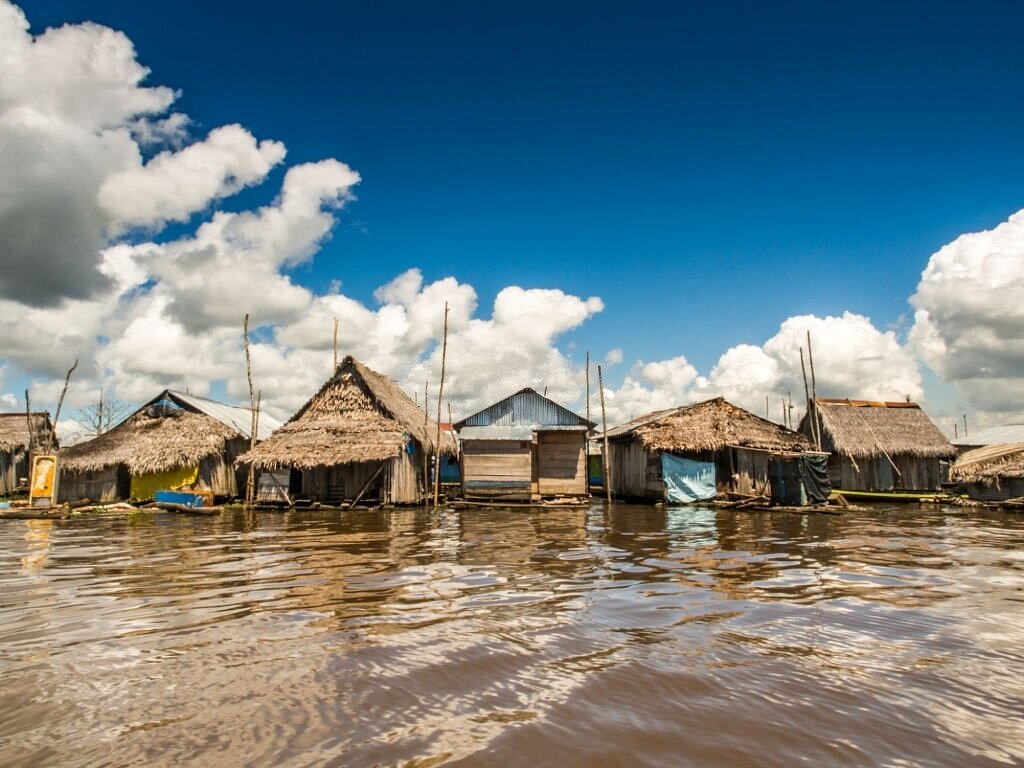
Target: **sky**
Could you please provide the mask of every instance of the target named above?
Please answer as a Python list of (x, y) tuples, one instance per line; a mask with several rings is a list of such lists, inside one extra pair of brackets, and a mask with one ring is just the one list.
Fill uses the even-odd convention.
[(789, 398), (803, 411), (800, 349), (811, 332), (819, 396), (920, 401), (943, 430), (1024, 420), (1024, 212), (1024, 106), (1019, 38), (1024, 8), (1015, 3), (631, 3), (241, 3), (0, 2), (0, 410), (23, 409), (25, 388), (37, 406), (54, 408), (68, 367), (78, 358), (61, 419), (66, 437), (76, 429), (67, 417), (106, 394), (137, 405), (169, 386), (234, 402), (248, 401), (241, 328), (245, 313), (252, 314), (254, 379), (268, 412), (286, 419), (331, 375), (333, 320), (339, 321), (339, 348), (395, 378), (412, 396), (438, 393), (444, 303), (451, 305), (445, 392), (457, 419), (527, 385), (583, 411), (586, 355), (602, 365), (610, 423), (718, 395), (780, 421)]

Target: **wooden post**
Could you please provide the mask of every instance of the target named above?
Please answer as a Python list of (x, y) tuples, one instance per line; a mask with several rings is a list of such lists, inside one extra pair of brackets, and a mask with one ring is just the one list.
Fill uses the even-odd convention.
[(589, 350), (586, 354), (586, 371), (585, 375), (586, 389), (586, 419), (588, 423), (588, 431), (589, 429), (589, 422), (591, 421), (590, 404), (590, 387), (589, 364)]
[(338, 337), (339, 321), (337, 317), (334, 317), (333, 324), (333, 362), (332, 375), (337, 371), (338, 365)]
[(32, 470), (33, 460), (36, 448), (35, 432), (31, 412), (30, 394), (28, 389), (25, 390), (26, 413), (26, 417), (28, 432), (28, 458), (27, 456), (28, 465), (29, 483), (31, 484), (32, 480), (31, 476)]
[(603, 384), (602, 369), (600, 364), (597, 365), (602, 415), (604, 454), (604, 478), (607, 502), (610, 506), (612, 500), (611, 479), (611, 464), (609, 455), (606, 411)]
[(808, 360), (811, 373), (811, 391), (813, 406), (814, 425), (816, 437), (816, 446), (819, 452), (821, 449), (821, 424), (820, 417), (817, 406), (816, 383), (815, 367), (813, 361), (813, 352), (811, 344), (811, 335), (809, 329), (806, 332), (808, 344)]
[(440, 424), (445, 375), (449, 305), (445, 301), (444, 310), (443, 335), (442, 358), (441, 373), (438, 398), (436, 440), (434, 491), (434, 508), (438, 508), (439, 500), (441, 445), (441, 428)]
[(48, 440), (47, 452), (52, 452), (56, 443), (56, 435), (57, 425), (62, 407), (69, 384), (70, 379), (79, 362), (77, 357), (73, 364), (66, 374), (65, 382), (58, 403)]
[[(423, 448), (423, 470), (424, 492), (423, 501), (425, 505), (428, 503), (430, 487), (429, 484), (429, 454), (428, 447), (424, 441), (422, 448)], [(429, 417), (429, 380), (426, 380), (424, 391), (424, 420), (423, 433), (425, 437), (428, 433)]]
[[(258, 411), (256, 396), (253, 383), (249, 337), (248, 333), (249, 321), (249, 314), (245, 313), (243, 327), (244, 347), (247, 371), (247, 375), (250, 397), (251, 414), (250, 427), (250, 450), (254, 449), (256, 445), (258, 421), (257, 415)], [(254, 465), (249, 462), (246, 489), (246, 503), (251, 505), (255, 499), (255, 472)]]
[(810, 436), (820, 451), (820, 445), (818, 442), (815, 426), (816, 419), (813, 416), (813, 405), (810, 398), (806, 369), (804, 359), (803, 349), (801, 346), (800, 355), (801, 367), (805, 392), (806, 414), (808, 425), (810, 429)]
[(968, 437), (967, 417), (965, 413), (963, 415), (964, 434), (965, 438)]

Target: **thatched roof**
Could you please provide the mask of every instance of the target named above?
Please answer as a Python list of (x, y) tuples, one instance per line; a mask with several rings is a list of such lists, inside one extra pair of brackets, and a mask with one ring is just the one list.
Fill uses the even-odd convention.
[[(0, 452), (8, 453), (24, 450), (28, 447), (30, 442), (28, 417), (25, 412), (0, 414)], [(45, 441), (50, 433), (52, 428), (49, 412), (32, 412), (33, 431), (36, 441)]]
[(729, 446), (734, 446), (777, 451), (802, 451), (811, 449), (811, 443), (805, 436), (757, 416), (718, 397), (710, 400), (678, 408), (652, 413), (609, 431), (609, 439), (637, 438), (648, 450), (678, 452), (716, 451)]
[[(885, 455), (905, 454), (920, 458), (950, 458), (956, 455), (956, 450), (917, 404), (910, 402), (890, 402), (820, 399), (816, 401), (823, 434), (829, 438), (836, 452), (856, 459), (881, 457)], [(810, 427), (806, 414), (799, 430), (807, 435)]]
[(965, 452), (950, 469), (950, 478), (959, 482), (995, 484), (1000, 478), (1024, 478), (1024, 443), (1006, 443), (986, 446)]
[(184, 409), (162, 410), (157, 415), (149, 415), (147, 405), (112, 429), (93, 439), (62, 449), (59, 455), (62, 471), (75, 472), (98, 471), (124, 463), (132, 474), (145, 474), (195, 466), (204, 458), (221, 453), (228, 441), (242, 436), (236, 429), (204, 413), (199, 413)]
[[(435, 451), (437, 422), (424, 418), (424, 412), (389, 378), (370, 369), (349, 356), (344, 359), (334, 375), (322, 387), (290, 420), (254, 449), (239, 457), (238, 463), (250, 463), (259, 469), (297, 468), (302, 469), (369, 461), (380, 461), (397, 456), (405, 447), (407, 434), (431, 451)], [(449, 432), (442, 431), (442, 453), (455, 453), (455, 444)]]

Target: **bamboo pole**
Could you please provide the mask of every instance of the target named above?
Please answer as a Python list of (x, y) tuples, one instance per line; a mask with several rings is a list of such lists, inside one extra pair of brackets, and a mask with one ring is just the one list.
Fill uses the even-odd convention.
[(609, 457), (606, 410), (603, 384), (602, 369), (600, 364), (597, 365), (602, 415), (604, 451), (604, 480), (606, 492), (606, 499), (610, 506), (612, 500), (611, 479), (611, 465)]
[(63, 402), (65, 398), (71, 376), (79, 364), (78, 358), (76, 358), (73, 364), (66, 374), (65, 382), (58, 402), (53, 422), (51, 426), (51, 431), (48, 437), (48, 445), (47, 450), (51, 452), (56, 444), (56, 431)]
[(590, 385), (589, 362), (589, 350), (586, 353), (586, 370), (585, 374), (586, 390), (586, 419), (588, 423), (588, 431), (591, 419), (590, 406)]
[(805, 364), (803, 347), (800, 347), (800, 355), (801, 367), (805, 392), (805, 401), (806, 415), (811, 439), (814, 440), (816, 446), (818, 446), (814, 421), (812, 414), (812, 407)]
[(814, 424), (815, 428), (817, 450), (821, 451), (821, 423), (817, 405), (816, 384), (816, 379), (810, 330), (808, 329), (806, 333), (808, 345), (808, 360), (811, 373), (811, 390), (813, 405)]
[[(429, 499), (429, 454), (425, 441), (423, 447), (423, 470), (424, 494), (423, 499), (425, 507)], [(424, 413), (424, 420), (423, 433), (425, 437), (428, 433), (429, 417), (429, 380), (426, 380), (424, 390), (424, 401), (423, 405)]]
[[(251, 415), (250, 430), (250, 451), (256, 447), (256, 432), (258, 425), (258, 412), (256, 396), (253, 383), (250, 346), (248, 329), (249, 325), (249, 313), (245, 313), (243, 327), (244, 348), (247, 372), (247, 378), (250, 396)], [(255, 471), (254, 466), (250, 461), (248, 469), (246, 488), (246, 504), (253, 504), (255, 497)]]
[(31, 483), (32, 466), (34, 455), (36, 448), (35, 431), (31, 413), (30, 391), (26, 388), (25, 392), (26, 412), (26, 419), (28, 431), (28, 464), (29, 482)]
[(339, 321), (337, 317), (334, 317), (333, 322), (333, 363), (332, 374), (337, 371), (338, 365), (338, 337)]
[(436, 433), (435, 456), (434, 499), (434, 508), (438, 508), (439, 502), (441, 445), (441, 410), (444, 388), (446, 361), (448, 319), (449, 307), (445, 301), (444, 309), (443, 338), (441, 373), (439, 388), (437, 412), (437, 424)]

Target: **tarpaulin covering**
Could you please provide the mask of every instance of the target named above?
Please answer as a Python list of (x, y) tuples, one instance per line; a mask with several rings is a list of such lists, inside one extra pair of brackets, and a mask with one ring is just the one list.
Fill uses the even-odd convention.
[(671, 503), (690, 503), (714, 498), (716, 494), (716, 476), (714, 463), (695, 461), (665, 453), (661, 453), (662, 476), (665, 487), (666, 500)]
[(789, 506), (802, 506), (826, 503), (831, 492), (831, 488), (828, 473), (828, 456), (821, 454), (771, 456), (769, 464), (769, 475), (773, 503)]
[(157, 490), (174, 490), (194, 484), (198, 477), (198, 466), (193, 467), (176, 469), (165, 472), (132, 476), (130, 487), (130, 498), (138, 500), (153, 499)]
[(808, 504), (822, 504), (826, 503), (831, 493), (831, 486), (828, 471), (828, 456), (824, 454), (803, 454), (800, 458), (800, 472)]

